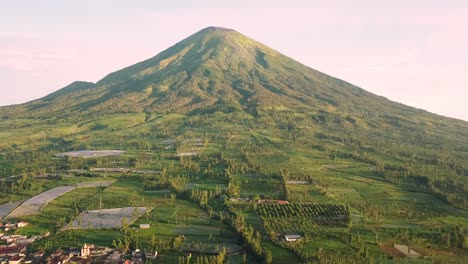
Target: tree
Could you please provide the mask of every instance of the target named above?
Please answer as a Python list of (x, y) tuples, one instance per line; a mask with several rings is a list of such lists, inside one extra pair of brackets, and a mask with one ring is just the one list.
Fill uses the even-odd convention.
[(127, 218), (124, 217), (122, 220), (122, 228), (125, 232), (128, 228), (129, 227)]
[(465, 235), (463, 241), (463, 249), (468, 249), (468, 235)]
[(270, 250), (266, 250), (265, 253), (265, 263), (270, 264), (271, 264), (273, 260), (271, 251)]

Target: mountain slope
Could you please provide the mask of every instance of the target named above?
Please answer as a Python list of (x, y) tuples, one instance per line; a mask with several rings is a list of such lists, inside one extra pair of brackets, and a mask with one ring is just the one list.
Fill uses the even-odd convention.
[[(427, 113), (402, 105), (394, 103), (340, 80), (311, 69), (233, 30), (210, 27), (198, 32), (152, 58), (108, 75), (88, 89), (71, 89), (67, 87), (53, 95), (19, 106), (13, 107), (5, 112), (15, 112), (20, 116), (48, 115), (53, 113), (65, 116), (78, 112), (82, 114), (93, 113), (148, 112), (177, 112), (186, 113), (191, 111), (210, 108), (243, 109), (253, 113), (270, 107), (303, 108), (330, 112), (341, 111), (351, 112), (359, 115), (388, 113), (403, 114), (416, 113), (422, 115)], [(51, 103), (50, 98), (60, 103)]]
[[(39, 215), (24, 219), (38, 235), (51, 231), (51, 235), (33, 246), (52, 252), (58, 247), (94, 243), (105, 246), (128, 244), (146, 251), (157, 249), (166, 262), (186, 261), (180, 254), (185, 249), (211, 250), (215, 244), (240, 243), (238, 248), (255, 255), (235, 254), (228, 262), (240, 262), (243, 257), (250, 263), (261, 263), (271, 249), (274, 263), (380, 263), (402, 256), (391, 245), (407, 245), (440, 263), (467, 263), (468, 211), (468, 123), (396, 103), (303, 65), (233, 30), (210, 27), (194, 34), (152, 58), (110, 74), (96, 83), (76, 82), (52, 94), (25, 104), (0, 108), (0, 204), (13, 202), (58, 185), (73, 185), (99, 176), (117, 181), (109, 188), (67, 194), (50, 203)], [(52, 231), (82, 210), (140, 206), (155, 208), (138, 222), (152, 225), (149, 233), (130, 229), (74, 232)], [(121, 156), (98, 157), (87, 151), (87, 158), (62, 156), (57, 153), (82, 150), (124, 150)], [(282, 238), (288, 234), (299, 234), (305, 238), (291, 244)], [(183, 234), (183, 247), (173, 248)], [(224, 233), (223, 222), (232, 225)]]
[[(257, 136), (259, 130), (274, 134), (277, 141), (303, 144), (317, 147), (326, 153), (327, 157), (343, 156), (373, 165), (391, 160), (399, 166), (390, 167), (393, 174), (413, 175), (412, 184), (422, 178), (427, 188), (453, 192), (465, 196), (468, 142), (468, 122), (444, 117), (397, 103), (310, 68), (283, 55), (278, 52), (231, 29), (209, 27), (190, 36), (152, 58), (110, 74), (96, 83), (76, 82), (48, 96), (25, 104), (0, 108), (0, 117), (4, 120), (29, 122), (40, 119), (57, 126), (79, 123), (78, 127), (69, 128), (74, 134), (107, 132), (122, 129), (129, 133), (154, 131), (174, 126), (174, 133), (178, 133), (197, 122), (206, 121), (198, 129), (207, 131), (227, 120), (236, 125), (237, 130)], [(139, 117), (134, 120), (144, 120), (143, 124), (131, 122), (131, 130), (111, 124), (104, 119), (125, 113)], [(442, 166), (442, 182), (449, 178), (454, 179), (454, 184), (449, 186), (426, 180), (426, 178), (438, 177), (436, 170), (431, 171), (425, 166)], [(153, 118), (161, 118), (167, 114), (180, 114), (185, 118), (160, 128), (161, 121)], [(37, 138), (58, 137), (51, 132), (46, 131)], [(99, 119), (99, 124), (90, 126), (91, 130), (85, 130), (87, 123), (92, 123)], [(274, 139), (269, 138), (268, 144), (276, 144)], [(5, 129), (10, 129), (9, 123), (4, 123)], [(69, 133), (60, 137), (71, 137)], [(414, 169), (413, 163), (420, 163)]]

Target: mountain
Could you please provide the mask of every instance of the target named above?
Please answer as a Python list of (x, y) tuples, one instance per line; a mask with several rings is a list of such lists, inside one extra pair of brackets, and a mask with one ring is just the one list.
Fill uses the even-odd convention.
[(220, 109), (243, 110), (253, 113), (274, 107), (293, 109), (308, 109), (306, 111), (348, 112), (363, 116), (367, 115), (374, 116), (393, 114), (406, 116), (415, 114), (428, 117), (428, 113), (390, 101), (343, 81), (314, 70), (295, 61), (262, 44), (250, 39), (231, 29), (209, 27), (194, 34), (152, 58), (110, 74), (95, 84), (82, 82), (76, 82), (46, 97), (18, 106), (2, 108), (2, 112), (15, 113), (15, 116), (54, 115), (68, 116), (78, 112), (82, 114), (136, 112), (174, 112), (185, 113)]
[[(199, 131), (209, 131), (231, 129), (231, 133), (239, 133), (253, 137), (261, 137), (257, 143), (275, 147), (290, 158), (291, 149), (306, 146), (320, 150), (323, 158), (338, 157), (366, 163), (389, 172), (386, 177), (391, 181), (400, 182), (395, 175), (404, 176), (403, 180), (410, 186), (423, 186), (424, 191), (432, 192), (454, 203), (463, 202), (462, 207), (466, 205), (465, 187), (467, 183), (468, 122), (440, 116), (395, 102), (373, 94), (351, 84), (310, 68), (278, 52), (231, 29), (208, 27), (192, 35), (157, 55), (149, 59), (110, 74), (96, 83), (76, 82), (46, 97), (23, 104), (0, 108), (0, 118), (4, 121), (0, 128), (13, 131), (17, 128), (37, 128), (37, 136), (10, 138), (11, 134), (0, 134), (4, 148), (22, 144), (30, 147), (54, 139), (55, 145), (64, 140), (76, 146), (82, 144), (77, 138), (80, 133), (89, 136), (118, 131), (129, 133), (166, 133), (166, 137), (182, 135), (188, 126)], [(162, 121), (164, 116), (178, 114), (183, 117), (179, 120)], [(45, 129), (45, 124), (68, 129)], [(120, 116), (119, 122), (111, 122), (111, 117)], [(131, 120), (122, 126), (122, 120), (130, 116)], [(288, 144), (289, 153), (283, 148), (281, 144)], [(441, 184), (450, 178), (452, 182), (448, 185)], [(23, 130), (21, 136), (32, 132)]]

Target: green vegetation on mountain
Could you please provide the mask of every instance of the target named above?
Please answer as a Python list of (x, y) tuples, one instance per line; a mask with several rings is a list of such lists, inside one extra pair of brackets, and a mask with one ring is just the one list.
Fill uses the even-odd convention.
[[(0, 190), (13, 190), (0, 193), (0, 202), (20, 200), (44, 189), (30, 176), (51, 173), (62, 173), (70, 169), (84, 169), (107, 167), (130, 167), (136, 170), (149, 169), (164, 171), (159, 176), (111, 175), (119, 181), (141, 180), (140, 191), (168, 190), (178, 197), (176, 203), (194, 202), (208, 214), (209, 218), (224, 223), (220, 228), (232, 231), (253, 256), (247, 257), (256, 261), (273, 259), (273, 263), (296, 261), (363, 263), (386, 258), (384, 243), (410, 244), (423, 248), (431, 246), (465, 256), (468, 245), (468, 186), (468, 122), (444, 117), (397, 103), (305, 66), (233, 30), (210, 27), (192, 35), (152, 58), (110, 74), (96, 83), (76, 82), (48, 96), (28, 103), (0, 108), (0, 174), (6, 178), (0, 181)], [(93, 158), (87, 159), (54, 157), (59, 152), (80, 149), (121, 149), (128, 152), (122, 157)], [(170, 199), (152, 198), (150, 193), (140, 194), (132, 190), (136, 203), (144, 205), (139, 199), (161, 202), (170, 209)], [(259, 206), (255, 203), (242, 202), (244, 197), (253, 200), (288, 200), (291, 205)], [(288, 243), (281, 240), (281, 236), (289, 233), (305, 236), (300, 242)], [(223, 201), (223, 195), (232, 198), (241, 198), (239, 202)], [(86, 176), (101, 177), (110, 175), (87, 172)], [(168, 240), (178, 232), (169, 231), (164, 234)], [(322, 215), (325, 219), (310, 219), (310, 215)], [(82, 198), (87, 210), (91, 202)], [(434, 261), (444, 254), (436, 251)], [(194, 156), (174, 157), (193, 152)], [(18, 179), (5, 177), (12, 175), (22, 175)], [(121, 232), (117, 238), (123, 238), (127, 232)], [(323, 224), (333, 218), (332, 225)], [(145, 234), (148, 242), (152, 236)]]

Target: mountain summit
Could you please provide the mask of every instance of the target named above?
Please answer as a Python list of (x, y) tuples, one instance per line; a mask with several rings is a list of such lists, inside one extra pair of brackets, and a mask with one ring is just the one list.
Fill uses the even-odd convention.
[(32, 114), (58, 114), (64, 116), (69, 116), (78, 111), (83, 114), (93, 113), (150, 112), (179, 112), (184, 113), (201, 110), (220, 110), (225, 111), (244, 110), (255, 113), (261, 109), (275, 107), (297, 108), (332, 109), (336, 107), (365, 109), (371, 101), (389, 102), (352, 85), (309, 68), (260, 43), (253, 40), (231, 29), (212, 27), (208, 27), (190, 36), (152, 58), (110, 74), (95, 84), (89, 83), (77, 82), (47, 97), (18, 106), (3, 109), (26, 117)]
[(435, 116), (424, 111), (402, 105), (372, 94), (353, 85), (310, 68), (274, 50), (231, 29), (215, 27), (208, 27), (190, 36), (152, 58), (112, 73), (96, 83), (76, 82), (46, 97), (21, 105), (0, 108), (0, 115), (12, 117), (56, 116), (62, 118), (75, 117), (77, 112), (81, 116), (130, 112), (161, 113), (205, 113), (217, 111), (225, 112), (242, 111), (256, 116), (260, 113), (272, 109), (284, 109), (312, 113), (333, 113), (339, 116), (354, 116), (351, 120), (362, 119), (383, 118), (390, 122), (399, 122), (409, 115), (417, 119), (421, 116)]

